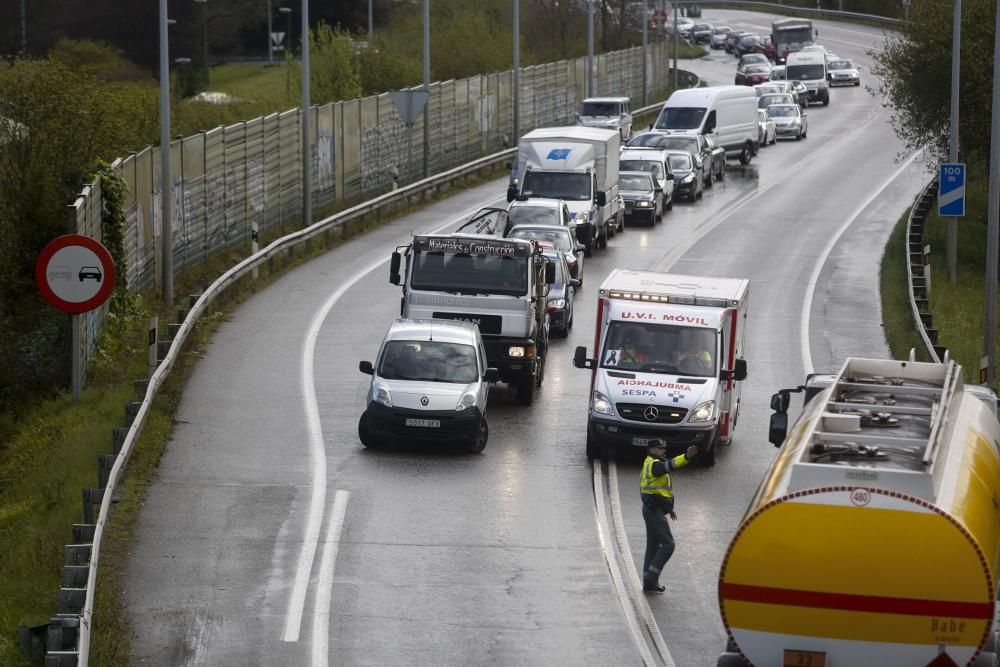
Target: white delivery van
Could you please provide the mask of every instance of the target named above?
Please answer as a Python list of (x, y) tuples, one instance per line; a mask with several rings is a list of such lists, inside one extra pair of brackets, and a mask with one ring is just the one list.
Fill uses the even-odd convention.
[(791, 53), (787, 56), (785, 73), (788, 81), (799, 81), (806, 86), (807, 94), (804, 100), (800, 97), (800, 102), (804, 107), (813, 102), (821, 102), (825, 106), (829, 105), (829, 90), (827, 78), (827, 64), (825, 52), (820, 51), (800, 51)]
[(676, 90), (665, 103), (652, 129), (661, 132), (713, 135), (717, 143), (725, 149), (728, 157), (738, 156), (742, 164), (748, 164), (759, 148), (759, 134), (757, 128), (757, 100), (753, 87), (728, 85), (712, 87)]
[(576, 348), (574, 366), (592, 369), (591, 397), (588, 411), (587, 456), (597, 458), (609, 447), (641, 449), (652, 439), (665, 439), (670, 456), (684, 452), (689, 445), (699, 446), (698, 462), (712, 466), (719, 444), (730, 444), (740, 408), (741, 383), (748, 373), (743, 356), (749, 299), (749, 284), (747, 279), (694, 276), (614, 269), (598, 290), (598, 310), (593, 358), (588, 358), (585, 346)]

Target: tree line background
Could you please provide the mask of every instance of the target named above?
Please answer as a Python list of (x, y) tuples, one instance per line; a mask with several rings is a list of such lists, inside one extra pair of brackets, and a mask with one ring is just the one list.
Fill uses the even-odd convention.
[[(69, 231), (66, 207), (100, 159), (107, 161), (158, 142), (158, 2), (27, 0), (27, 51), (21, 49), (21, 0), (0, 1), (0, 435), (4, 420), (16, 417), (18, 406), (63, 390), (69, 385), (69, 318), (44, 304), (33, 281), (34, 260), (47, 241)], [(422, 2), (375, 0), (375, 38), (367, 44), (367, 0), (310, 3), (313, 102), (317, 104), (418, 84), (421, 80)], [(950, 78), (950, 0), (923, 0), (913, 6), (909, 21), (876, 52), (872, 90), (892, 109), (896, 131), (911, 149), (928, 143), (944, 155), (947, 138)], [(432, 0), (431, 80), (443, 80), (508, 69), (512, 59), (511, 0)], [(202, 57), (202, 9), (210, 31), (210, 62), (240, 57), (266, 58), (267, 0), (171, 0), (171, 56), (185, 55), (198, 63)], [(961, 140), (964, 158), (984, 164), (989, 146), (994, 9), (991, 0), (964, 0), (963, 5), (962, 110)], [(523, 0), (522, 5), (522, 65), (582, 56), (586, 49), (585, 0)], [(642, 4), (626, 0), (596, 0), (597, 50), (611, 50), (639, 43)], [(225, 107), (174, 98), (172, 134), (184, 134), (288, 108), (263, 108), (252, 103)], [(845, 0), (845, 8), (895, 16), (901, 6), (887, 0)], [(276, 11), (282, 0), (272, 0), (273, 30), (285, 30), (285, 17)], [(298, 43), (299, 2), (291, 0), (292, 26)], [(207, 82), (194, 80), (187, 87), (189, 93), (204, 88)]]

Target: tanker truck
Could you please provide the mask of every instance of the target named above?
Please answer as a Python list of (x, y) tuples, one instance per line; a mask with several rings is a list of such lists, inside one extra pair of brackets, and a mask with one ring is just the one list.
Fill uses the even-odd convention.
[[(850, 358), (836, 375), (810, 376), (804, 385), (772, 395), (769, 440), (781, 449), (760, 484), (723, 558), (718, 587), (720, 610), (729, 641), (717, 667), (751, 664), (760, 667), (799, 665), (817, 667), (997, 665), (997, 570), (1000, 563), (1000, 432), (995, 395), (980, 387), (963, 386), (960, 367), (952, 361), (941, 364)], [(799, 418), (788, 428), (790, 393), (804, 392), (806, 401)]]

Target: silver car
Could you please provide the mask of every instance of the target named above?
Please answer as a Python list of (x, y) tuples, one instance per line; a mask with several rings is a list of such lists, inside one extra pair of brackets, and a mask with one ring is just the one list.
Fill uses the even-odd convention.
[(808, 127), (807, 115), (797, 104), (777, 104), (766, 108), (775, 123), (776, 137), (792, 137), (797, 140), (806, 139)]
[(765, 109), (758, 109), (758, 119), (759, 141), (761, 146), (776, 144), (776, 127), (774, 121), (769, 112)]
[(860, 86), (860, 75), (858, 69), (850, 59), (835, 59), (829, 61), (827, 65), (828, 75), (828, 81), (830, 86), (839, 85), (847, 85)]

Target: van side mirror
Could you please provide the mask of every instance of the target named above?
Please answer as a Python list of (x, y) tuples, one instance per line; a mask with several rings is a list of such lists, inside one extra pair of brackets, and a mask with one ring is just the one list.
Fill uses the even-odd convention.
[(587, 358), (586, 346), (578, 346), (575, 350), (573, 363), (576, 368), (593, 368), (593, 360)]
[(546, 261), (545, 270), (545, 281), (547, 285), (551, 285), (556, 282), (555, 269), (555, 263), (551, 261)]
[(514, 186), (510, 186), (507, 190), (506, 198), (508, 203), (514, 201), (517, 196), (517, 191)]
[(500, 381), (500, 371), (496, 368), (487, 368), (483, 376), (483, 380), (489, 383), (494, 383)]
[(769, 431), (769, 442), (776, 447), (780, 447), (786, 438), (787, 432), (787, 413), (781, 412), (775, 412), (770, 416)]
[(505, 163), (505, 166), (507, 170), (512, 170), (513, 166), (513, 162), (509, 161)]
[(369, 361), (359, 361), (359, 371), (365, 374), (372, 375), (374, 372), (372, 363)]
[(595, 203), (600, 207), (604, 207), (607, 203), (606, 192), (600, 191), (596, 193), (595, 199)]
[(392, 285), (399, 285), (401, 276), (400, 277), (401, 256), (398, 251), (394, 251), (391, 256), (390, 269), (390, 275), (389, 280)]
[(577, 288), (581, 286), (582, 284), (581, 280), (577, 278), (571, 278), (569, 282), (570, 286)]
[(746, 379), (748, 375), (747, 363), (745, 359), (736, 359), (734, 366), (734, 379), (737, 381), (742, 381)]

